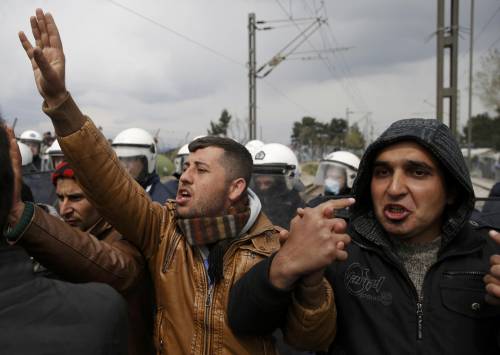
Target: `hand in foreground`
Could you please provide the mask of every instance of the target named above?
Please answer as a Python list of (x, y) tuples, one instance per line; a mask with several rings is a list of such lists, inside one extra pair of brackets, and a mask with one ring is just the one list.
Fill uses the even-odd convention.
[(270, 270), (270, 281), (276, 287), (284, 289), (288, 288), (296, 282), (299, 278), (313, 274), (320, 275), (325, 267), (336, 260), (344, 260), (348, 257), (344, 248), (350, 242), (350, 238), (346, 233), (347, 225), (345, 220), (334, 218), (334, 210), (351, 206), (354, 202), (353, 198), (328, 201), (314, 208), (299, 209), (298, 214), (292, 221), (288, 238), (274, 258)]
[(20, 219), (24, 209), (24, 204), (21, 199), (22, 179), (22, 160), (19, 148), (12, 128), (7, 127), (7, 133), (9, 140), (10, 145), (9, 148), (9, 154), (11, 159), (12, 167), (14, 175), (14, 181), (13, 202), (12, 207), (9, 214), (8, 219), (9, 224), (13, 227)]
[[(486, 285), (487, 296), (486, 297), (486, 301), (491, 304), (496, 305), (500, 305), (500, 255), (496, 254), (491, 256), (490, 261), (491, 266), (488, 274), (484, 277), (484, 281)], [(500, 246), (500, 233), (492, 230), (489, 234), (492, 239)]]
[(23, 31), (19, 32), (19, 39), (31, 62), (37, 88), (49, 107), (55, 107), (65, 99), (67, 92), (65, 85), (65, 59), (61, 39), (56, 25), (50, 13), (45, 13), (40, 9), (36, 9), (36, 16), (30, 17), (30, 23), (36, 46), (34, 48)]

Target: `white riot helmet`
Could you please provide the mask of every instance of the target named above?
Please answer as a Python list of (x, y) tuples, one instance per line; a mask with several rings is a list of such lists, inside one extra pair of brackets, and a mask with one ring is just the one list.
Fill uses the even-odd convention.
[(28, 165), (32, 163), (33, 159), (33, 155), (31, 149), (25, 144), (21, 142), (17, 142), (20, 151), (21, 157), (22, 164), (21, 162), (21, 164), (23, 167)]
[(58, 164), (64, 160), (64, 155), (57, 139), (56, 139), (49, 148), (45, 152), (48, 157), (48, 169), (50, 170), (54, 170)]
[(206, 137), (206, 135), (200, 135), (193, 138), (190, 143), (188, 143), (184, 144), (178, 151), (176, 156), (174, 159), (174, 166), (175, 168), (174, 175), (178, 177), (183, 174), (183, 167), (185, 162), (187, 158), (190, 153), (189, 148), (188, 149), (189, 144), (195, 140), (201, 138)]
[(179, 149), (175, 158), (174, 159), (174, 166), (175, 168), (174, 175), (180, 177), (183, 171), (183, 166), (186, 159), (189, 154), (188, 144), (185, 144)]
[(352, 189), (353, 183), (356, 177), (360, 162), (360, 159), (353, 153), (346, 151), (337, 151), (327, 155), (319, 164), (315, 179), (315, 185), (321, 186), (325, 186), (325, 190), (335, 195), (346, 189)]
[(33, 130), (26, 130), (20, 135), (19, 140), (24, 143), (27, 142), (33, 142), (40, 143), (41, 145), (42, 140), (42, 136), (37, 132)]
[(27, 130), (22, 133), (19, 138), (19, 141), (29, 146), (32, 151), (34, 157), (39, 156), (41, 152), (42, 136), (37, 132), (33, 130)]
[(298, 185), (300, 174), (300, 167), (296, 156), (292, 150), (283, 144), (275, 143), (269, 143), (271, 144), (266, 144), (254, 155), (254, 164), (253, 173), (254, 177), (258, 177), (258, 175), (279, 176), (283, 176), (285, 179), (286, 186), (289, 190)]
[(147, 164), (147, 172), (150, 174), (154, 172), (156, 164), (156, 159), (157, 153), (156, 144), (151, 134), (144, 130), (139, 128), (131, 128), (123, 131), (118, 134), (113, 141), (112, 146), (119, 158), (145, 157)]
[(254, 158), (256, 153), (258, 153), (265, 144), (262, 141), (258, 140), (251, 140), (245, 144), (245, 148), (249, 151), (252, 157), (253, 160)]

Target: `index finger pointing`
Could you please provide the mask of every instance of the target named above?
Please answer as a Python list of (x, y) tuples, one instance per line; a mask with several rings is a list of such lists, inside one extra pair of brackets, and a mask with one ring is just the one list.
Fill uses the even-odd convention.
[(352, 205), (356, 202), (354, 198), (345, 198), (341, 199), (329, 200), (321, 205), (323, 210), (323, 215), (328, 218), (333, 218), (335, 215), (335, 210), (343, 209)]

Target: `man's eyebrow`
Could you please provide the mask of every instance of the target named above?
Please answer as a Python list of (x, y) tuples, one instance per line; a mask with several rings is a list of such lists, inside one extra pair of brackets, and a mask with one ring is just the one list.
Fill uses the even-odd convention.
[(435, 169), (430, 165), (423, 161), (407, 160), (404, 164), (410, 168), (417, 168), (424, 169), (430, 171), (434, 171)]
[(377, 160), (373, 163), (373, 167), (384, 167), (389, 166), (389, 163), (387, 161)]
[(210, 165), (204, 162), (200, 161), (195, 161), (194, 163), (197, 167), (201, 167), (199, 166), (203, 167), (210, 168)]
[(83, 192), (79, 193), (70, 193), (66, 194), (66, 196), (71, 197), (83, 197), (85, 196)]

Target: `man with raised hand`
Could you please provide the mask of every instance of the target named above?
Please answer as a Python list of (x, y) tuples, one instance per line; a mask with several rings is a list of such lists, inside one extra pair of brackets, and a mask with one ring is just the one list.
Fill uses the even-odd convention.
[[(37, 87), (44, 100), (43, 109), (52, 119), (61, 147), (86, 195), (100, 213), (128, 240), (137, 246), (146, 258), (154, 282), (157, 308), (155, 327), (155, 340), (158, 353), (239, 354), (276, 353), (270, 335), (241, 337), (234, 334), (227, 325), (226, 307), (230, 288), (253, 265), (280, 248), (277, 230), (262, 213), (259, 199), (247, 188), (252, 170), (252, 158), (244, 146), (228, 138), (206, 137), (195, 140), (189, 146), (190, 153), (181, 176), (176, 201), (170, 201), (164, 206), (151, 201), (147, 194), (123, 169), (108, 143), (90, 119), (82, 114), (67, 91), (65, 85), (65, 60), (59, 33), (51, 15), (37, 8), (36, 16), (30, 19), (36, 46), (31, 45), (23, 32), (19, 33), (20, 40), (32, 64)], [(312, 236), (321, 235), (320, 243), (315, 243), (319, 254), (327, 254), (315, 268), (297, 265), (294, 275), (298, 275), (290, 313), (295, 314), (285, 326), (291, 333), (300, 335), (294, 339), (299, 345), (302, 341), (316, 344), (319, 350), (324, 349), (333, 338), (335, 331), (335, 312), (331, 288), (326, 280), (318, 277), (317, 271), (325, 267), (348, 239), (347, 235), (331, 233), (336, 221), (306, 211), (299, 228), (290, 230), (291, 236), (305, 230)], [(352, 202), (340, 200), (331, 205), (331, 209), (344, 207)]]

